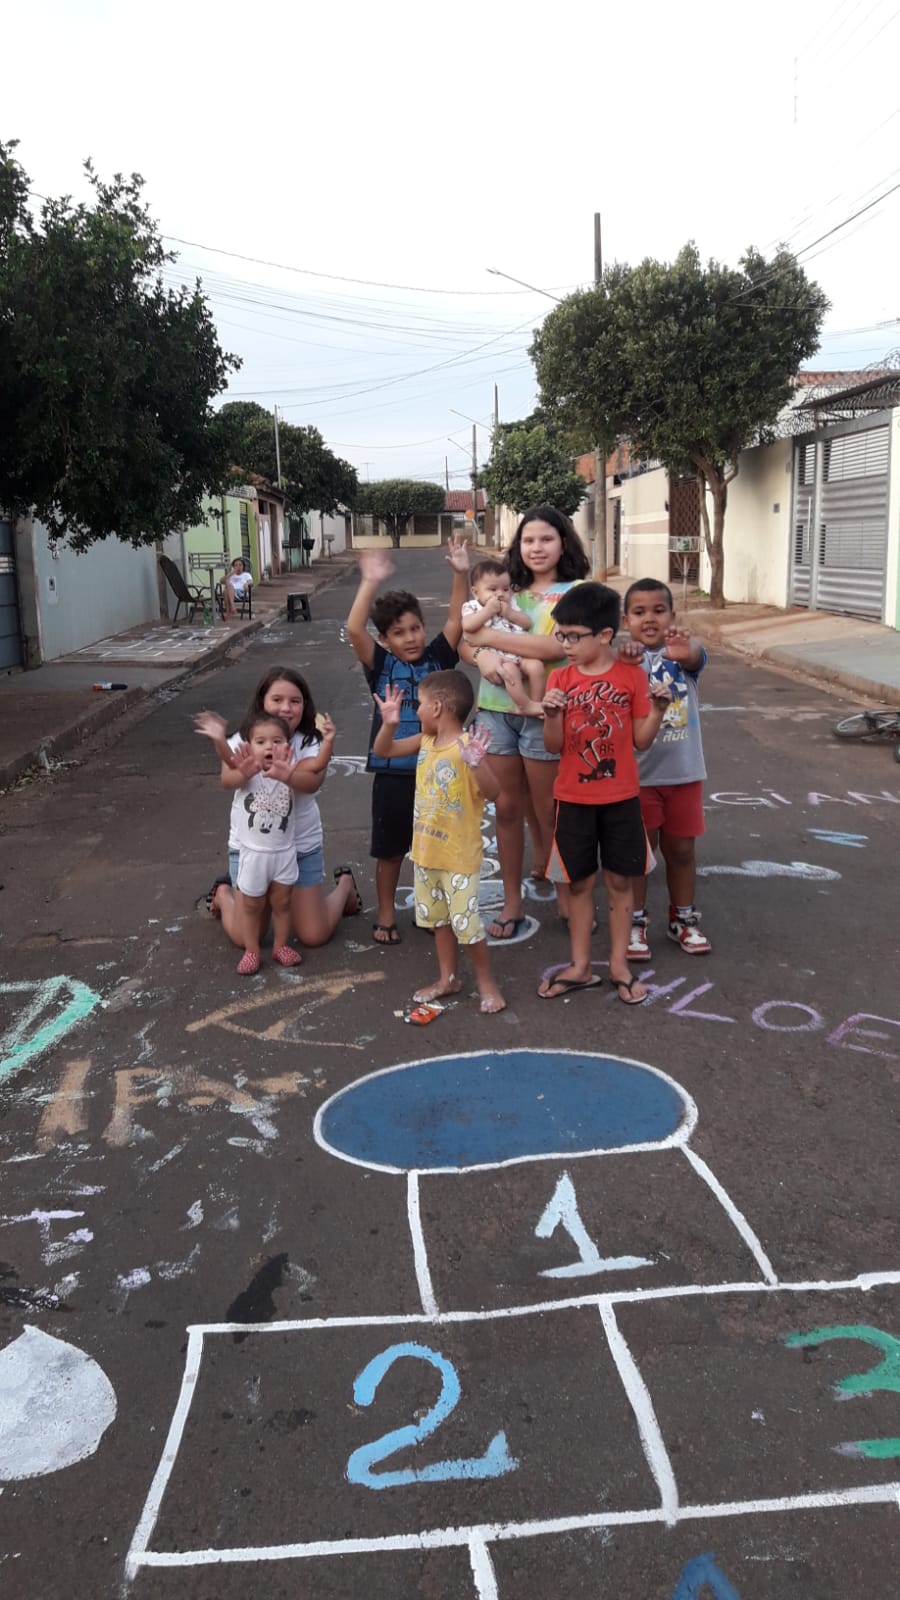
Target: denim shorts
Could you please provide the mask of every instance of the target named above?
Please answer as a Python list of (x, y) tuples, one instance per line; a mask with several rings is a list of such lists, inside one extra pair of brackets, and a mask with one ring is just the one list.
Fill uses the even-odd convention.
[(541, 718), (510, 714), (502, 712), (478, 709), (474, 720), (489, 731), (491, 738), (489, 754), (493, 756), (505, 756), (518, 755), (525, 759), (539, 761), (558, 761), (559, 756), (545, 750), (543, 735), (543, 722)]
[[(314, 850), (297, 855), (297, 877), (293, 887), (298, 888), (318, 887), (325, 879), (324, 852), (323, 847), (319, 846)], [(229, 850), (228, 855), (229, 874), (232, 884), (236, 884), (239, 858), (238, 851)]]

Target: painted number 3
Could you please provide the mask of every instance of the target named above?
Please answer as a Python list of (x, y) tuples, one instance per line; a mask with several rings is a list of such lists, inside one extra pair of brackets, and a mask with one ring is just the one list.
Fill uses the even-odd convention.
[[(866, 1343), (881, 1353), (881, 1361), (864, 1373), (851, 1375), (839, 1380), (835, 1386), (836, 1397), (841, 1398), (861, 1395), (865, 1396), (884, 1391), (900, 1393), (900, 1339), (878, 1328), (861, 1325), (834, 1325), (788, 1336), (786, 1342), (789, 1347), (813, 1347), (832, 1340), (854, 1340)], [(858, 1454), (873, 1459), (886, 1460), (900, 1457), (900, 1437), (858, 1440), (841, 1447), (844, 1453)]]
[(510, 1455), (504, 1431), (495, 1435), (482, 1456), (439, 1461), (427, 1466), (374, 1473), (373, 1467), (404, 1448), (417, 1445), (433, 1434), (458, 1404), (461, 1394), (460, 1382), (453, 1364), (436, 1351), (417, 1343), (400, 1343), (392, 1346), (371, 1360), (356, 1377), (353, 1393), (356, 1405), (370, 1406), (383, 1378), (397, 1360), (409, 1358), (424, 1362), (436, 1369), (442, 1380), (441, 1392), (433, 1407), (415, 1424), (399, 1428), (354, 1451), (347, 1462), (346, 1475), (349, 1482), (375, 1490), (418, 1483), (496, 1478), (514, 1471), (520, 1463)]

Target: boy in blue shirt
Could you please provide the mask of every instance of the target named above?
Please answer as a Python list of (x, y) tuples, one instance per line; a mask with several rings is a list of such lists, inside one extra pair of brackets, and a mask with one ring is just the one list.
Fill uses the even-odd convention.
[[(409, 591), (390, 591), (375, 599), (379, 585), (396, 571), (386, 551), (370, 550), (360, 553), (360, 581), (347, 622), (347, 633), (373, 694), (385, 700), (388, 690), (398, 686), (403, 690), (401, 715), (395, 738), (408, 739), (422, 734), (418, 714), (418, 685), (429, 673), (452, 669), (458, 662), (457, 646), (462, 633), (462, 606), (469, 596), (469, 551), (464, 539), (454, 537), (445, 556), (455, 571), (447, 618), (443, 630), (427, 643), (421, 604)], [(373, 772), (371, 852), (376, 861), (375, 879), (377, 907), (372, 939), (377, 943), (392, 946), (401, 942), (394, 915), (394, 901), (402, 863), (412, 843), (416, 758), (415, 752), (396, 757), (377, 756), (372, 749), (382, 721), (376, 704), (370, 737), (367, 770)], [(376, 629), (377, 641), (367, 629), (370, 619)]]
[[(708, 658), (702, 644), (677, 624), (671, 591), (662, 581), (650, 578), (636, 581), (626, 590), (623, 619), (632, 639), (621, 647), (620, 657), (642, 665), (650, 681), (669, 687), (672, 698), (654, 743), (638, 754), (642, 818), (653, 849), (658, 846), (665, 862), (669, 897), (668, 936), (690, 955), (710, 954), (711, 944), (700, 928), (700, 914), (695, 905), (696, 873), (695, 842), (704, 832), (703, 785), (706, 775), (700, 724), (698, 680)], [(647, 878), (634, 880), (634, 908), (628, 960), (638, 962), (651, 960), (646, 909)]]

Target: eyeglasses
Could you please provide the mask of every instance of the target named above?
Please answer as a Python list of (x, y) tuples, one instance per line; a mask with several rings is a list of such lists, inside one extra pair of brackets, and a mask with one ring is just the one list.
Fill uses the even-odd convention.
[(595, 636), (592, 630), (576, 631), (570, 631), (556, 630), (554, 634), (555, 641), (564, 646), (576, 645), (584, 640)]

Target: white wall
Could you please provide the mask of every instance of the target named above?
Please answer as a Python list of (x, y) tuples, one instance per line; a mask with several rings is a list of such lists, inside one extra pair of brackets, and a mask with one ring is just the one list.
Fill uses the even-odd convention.
[(312, 511), (309, 515), (311, 535), (316, 539), (316, 547), (313, 553), (315, 559), (321, 559), (323, 555), (322, 535), (332, 537), (331, 553), (336, 554), (347, 549), (346, 532), (346, 521), (343, 513), (336, 515), (323, 515), (317, 511)]
[[(789, 438), (741, 452), (738, 475), (729, 486), (724, 533), (724, 590), (726, 601), (785, 606), (788, 602), (788, 580), (791, 530), (792, 442)], [(707, 591), (711, 580), (708, 558), (701, 544), (700, 586)], [(712, 522), (712, 502), (707, 495), (707, 502)]]
[(885, 609), (884, 620), (886, 624), (900, 630), (900, 407), (895, 407), (892, 413), (890, 448), (888, 530)]
[[(155, 547), (135, 549), (113, 537), (98, 542), (79, 555), (61, 543), (54, 557), (43, 525), (35, 523), (18, 534), (17, 545), (29, 549), (33, 603), (36, 607), (39, 659), (52, 660), (138, 624), (159, 620), (160, 612)], [(32, 611), (31, 603), (22, 609)]]

